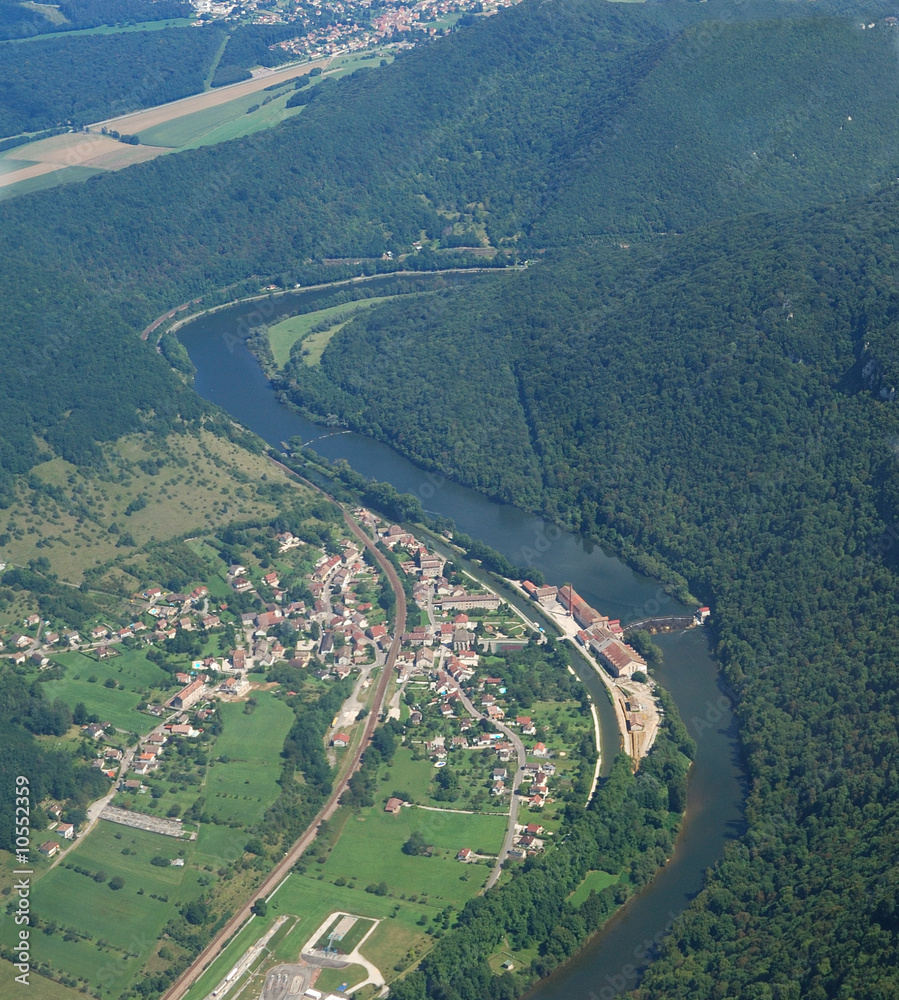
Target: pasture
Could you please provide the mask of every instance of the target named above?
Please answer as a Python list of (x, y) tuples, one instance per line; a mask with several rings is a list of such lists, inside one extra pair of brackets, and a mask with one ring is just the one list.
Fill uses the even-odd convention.
[(277, 797), (279, 790), (277, 782), (281, 769), (280, 755), (285, 738), (293, 723), (294, 717), (289, 707), (266, 692), (255, 692), (256, 707), (247, 715), (245, 702), (220, 703), (217, 710), (223, 723), (223, 731), (216, 741), (214, 751), (216, 760), (210, 762), (206, 784), (206, 809), (211, 815), (226, 821), (235, 820), (246, 826), (256, 823)]
[[(269, 328), (269, 341), (275, 362), (282, 369), (289, 359), (292, 347), (299, 341), (304, 341), (303, 362), (310, 366), (318, 365), (324, 350), (331, 338), (355, 315), (366, 309), (390, 300), (396, 296), (382, 296), (334, 306), (289, 318)], [(311, 334), (312, 328), (328, 323), (327, 328)]]
[[(81, 652), (56, 654), (53, 658), (67, 667), (62, 679), (47, 682), (44, 686), (47, 697), (51, 699), (60, 698), (71, 707), (82, 701), (90, 714), (95, 712), (103, 722), (109, 721), (117, 728), (142, 734), (149, 732), (160, 721), (138, 711), (136, 706), (152, 691), (157, 690), (169, 680), (169, 675), (147, 659), (141, 650), (129, 650), (104, 660), (96, 660)], [(119, 687), (109, 689), (103, 682), (113, 679)]]
[[(202, 873), (191, 867), (192, 843), (102, 822), (67, 854), (65, 860), (33, 882), (32, 907), (43, 923), (46, 934), (33, 933), (34, 962), (46, 962), (54, 969), (101, 988), (104, 997), (119, 997), (139, 973), (155, 947), (164, 926), (179, 903), (200, 896)], [(185, 867), (157, 867), (150, 864), (151, 857), (185, 857)], [(16, 929), (11, 925), (0, 930), (0, 938), (7, 947)], [(113, 889), (108, 882), (117, 875), (125, 883), (119, 890)], [(88, 874), (76, 873), (75, 866)]]

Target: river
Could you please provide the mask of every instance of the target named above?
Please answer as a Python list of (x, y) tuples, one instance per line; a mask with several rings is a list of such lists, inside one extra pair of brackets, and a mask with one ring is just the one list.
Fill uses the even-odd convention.
[[(689, 613), (654, 580), (637, 573), (601, 549), (526, 512), (490, 501), (480, 494), (413, 465), (388, 446), (353, 433), (330, 431), (305, 419), (281, 404), (240, 335), (249, 326), (273, 322), (296, 311), (298, 303), (321, 299), (322, 293), (301, 292), (259, 303), (242, 304), (196, 319), (178, 332), (197, 370), (195, 389), (275, 447), (297, 435), (328, 459), (345, 459), (355, 470), (419, 497), (427, 510), (451, 518), (462, 531), (489, 544), (517, 565), (534, 565), (553, 583), (571, 582), (592, 606), (624, 623), (652, 616)], [(665, 657), (655, 676), (671, 692), (698, 748), (690, 777), (686, 820), (671, 861), (639, 896), (629, 902), (576, 956), (530, 992), (528, 1000), (607, 1000), (636, 985), (639, 971), (675, 917), (702, 888), (705, 871), (720, 858), (726, 841), (741, 833), (744, 788), (730, 700), (722, 686), (702, 629), (693, 629), (685, 633), (656, 637)], [(606, 750), (615, 727), (609, 703), (596, 682), (589, 684), (600, 708)]]

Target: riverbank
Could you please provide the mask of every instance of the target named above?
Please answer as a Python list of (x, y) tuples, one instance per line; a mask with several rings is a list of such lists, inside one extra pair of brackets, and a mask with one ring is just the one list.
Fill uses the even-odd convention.
[[(646, 890), (629, 901), (623, 915), (612, 920), (557, 972), (534, 988), (533, 1000), (562, 1000), (605, 990), (603, 998), (634, 987), (648, 958), (646, 945), (661, 941), (675, 918), (703, 887), (706, 870), (720, 859), (725, 844), (740, 830), (743, 795), (739, 752), (730, 706), (719, 687), (718, 667), (710, 654), (704, 630), (696, 629), (675, 635), (660, 635), (656, 640), (664, 652), (663, 662), (655, 668), (656, 679), (672, 696), (699, 749), (689, 777), (683, 832), (671, 857)], [(683, 606), (656, 580), (639, 573), (603, 549), (532, 514), (493, 501), (438, 474), (421, 469), (383, 443), (352, 433), (319, 440), (313, 449), (329, 461), (344, 460), (361, 476), (391, 483), (397, 491), (414, 495), (434, 514), (453, 521), (459, 530), (482, 540), (516, 565), (533, 565), (548, 579), (569, 580), (590, 604), (623, 621), (639, 621), (649, 615), (683, 614)], [(228, 411), (233, 418), (279, 449), (281, 442), (296, 437), (309, 441), (322, 435), (322, 427), (283, 406), (256, 361), (233, 334), (242, 310), (223, 311), (182, 329), (181, 338), (197, 371), (195, 386), (200, 395)], [(607, 734), (618, 735), (607, 689), (576, 648), (573, 665), (593, 694), (603, 725), (603, 773), (612, 765), (618, 746), (608, 746)]]
[[(520, 272), (525, 266), (510, 264), (502, 268), (473, 267), (469, 268), (449, 268), (431, 271), (399, 270), (370, 275), (362, 275), (336, 281), (286, 289), (273, 289), (219, 303), (180, 318), (170, 326), (162, 328), (164, 323), (189, 307), (199, 303), (202, 299), (195, 299), (166, 311), (150, 323), (140, 334), (140, 339), (148, 340), (150, 334), (159, 330), (159, 337), (164, 333), (176, 333), (184, 326), (202, 318), (240, 306), (309, 293), (333, 292), (378, 281), (458, 274), (493, 274), (511, 270)], [(272, 317), (259, 315), (257, 325), (265, 322)], [(256, 324), (246, 323), (247, 329)]]

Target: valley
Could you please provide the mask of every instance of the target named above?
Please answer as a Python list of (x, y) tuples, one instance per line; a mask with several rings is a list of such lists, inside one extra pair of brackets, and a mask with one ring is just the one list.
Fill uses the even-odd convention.
[[(340, 924), (359, 961), (322, 973), (322, 991), (389, 988), (393, 1000), (509, 1000), (532, 988), (542, 1000), (570, 995), (831, 997), (890, 994), (896, 954), (895, 634), (897, 497), (895, 366), (899, 149), (889, 112), (895, 74), (896, 13), (882, 0), (617, 4), (528, 0), (410, 48), (400, 36), (392, 63), (329, 76), (250, 111), (252, 95), (152, 127), (164, 155), (1, 203), (0, 620), (0, 763), (5, 774), (32, 776), (35, 833), (61, 823), (60, 843), (110, 787), (106, 751), (138, 749), (139, 784), (115, 794), (158, 822), (180, 820), (188, 840), (101, 820), (83, 840), (39, 863), (28, 933), (41, 991), (119, 1000), (161, 997), (190, 969), (204, 997), (237, 968), (245, 993), (283, 987), (266, 977)], [(3, 107), (10, 139), (124, 111), (113, 81), (129, 66), (143, 105), (277, 68), (290, 25), (271, 22), (86, 35), (1, 47), (20, 87)], [(350, 509), (382, 518), (381, 569), (361, 556), (356, 595), (313, 593), (316, 571), (360, 540), (320, 488)], [(639, 659), (613, 702), (581, 648), (621, 670), (615, 625), (688, 617), (707, 608), (707, 627), (672, 635), (624, 637)], [(503, 580), (529, 581), (599, 615), (570, 643), (533, 631), (535, 604)], [(162, 755), (144, 747), (169, 721), (146, 711), (201, 692)], [(531, 833), (509, 806), (519, 771), (546, 790)], [(388, 671), (382, 641), (406, 602), (410, 658)], [(250, 907), (254, 915), (230, 950), (205, 971), (193, 962)], [(301, 857), (291, 854), (339, 787), (344, 801)], [(423, 594), (424, 570), (443, 548), (449, 593)], [(266, 880), (288, 853), (290, 874), (273, 896)], [(149, 613), (153, 588), (168, 596), (164, 625)], [(127, 900), (148, 931), (129, 937)], [(66, 5), (61, 16), (86, 27), (91, 15)], [(0, 927), (7, 970), (14, 924)], [(422, 629), (453, 629), (430, 647)], [(425, 671), (426, 649), (448, 651)], [(79, 931), (77, 903), (94, 901)], [(640, 765), (619, 752), (619, 731)]]

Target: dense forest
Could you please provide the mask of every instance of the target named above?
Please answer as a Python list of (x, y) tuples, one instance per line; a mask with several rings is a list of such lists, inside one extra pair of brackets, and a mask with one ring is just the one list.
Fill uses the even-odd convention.
[(0, 40), (30, 38), (42, 34), (92, 28), (98, 26), (160, 21), (190, 16), (193, 7), (185, 0), (64, 0), (60, 5), (30, 5), (12, 0), (1, 0), (0, 5)]
[[(895, 276), (899, 268), (899, 155), (889, 114), (898, 34), (889, 4), (726, 2), (623, 5), (570, 0), (524, 3), (381, 68), (318, 87), (302, 114), (271, 131), (0, 206), (4, 310), (1, 468), (8, 488), (21, 483), (45, 447), (92, 462), (96, 440), (202, 413), (203, 408), (136, 333), (163, 309), (254, 274), (286, 282), (326, 257), (374, 257), (465, 237), (513, 246), (533, 262), (525, 271), (437, 294), (389, 303), (352, 321), (328, 346), (318, 371), (294, 364), (282, 385), (310, 412), (334, 413), (436, 468), (583, 532), (712, 605), (718, 656), (734, 691), (750, 785), (745, 836), (734, 842), (641, 984), (641, 998), (686, 996), (835, 997), (894, 995), (899, 924), (894, 844), (899, 833), (896, 528), (899, 500)], [(490, 896), (475, 902), (402, 989), (409, 998), (494, 995), (476, 944), (498, 921)], [(571, 885), (570, 854), (559, 850), (551, 878), (537, 867), (521, 881), (522, 908), (541, 935), (575, 946), (580, 927), (556, 887)], [(570, 850), (592, 851), (608, 816), (590, 814)], [(630, 791), (609, 782), (611, 804), (629, 803)]]
[(171, 101), (201, 91), (206, 76), (223, 39), (219, 29), (166, 28), (158, 31), (76, 36), (31, 43), (0, 44), (0, 76), (5, 84), (0, 101), (0, 135), (7, 136), (68, 124), (79, 126), (141, 108)]

